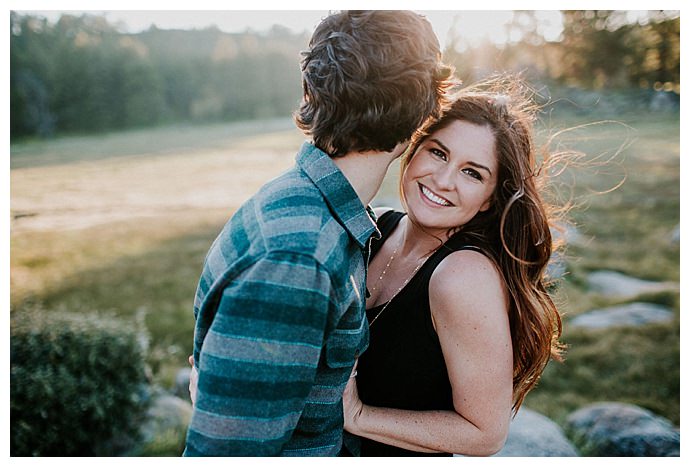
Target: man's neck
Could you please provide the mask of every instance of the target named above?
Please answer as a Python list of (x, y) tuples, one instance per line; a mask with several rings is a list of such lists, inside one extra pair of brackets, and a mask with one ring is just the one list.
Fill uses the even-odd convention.
[(372, 200), (378, 191), (389, 167), (392, 162), (400, 156), (407, 146), (406, 144), (400, 144), (391, 152), (372, 151), (362, 152), (352, 152), (348, 153), (343, 156), (332, 159), (335, 164), (341, 171), (353, 187), (364, 206), (367, 206)]

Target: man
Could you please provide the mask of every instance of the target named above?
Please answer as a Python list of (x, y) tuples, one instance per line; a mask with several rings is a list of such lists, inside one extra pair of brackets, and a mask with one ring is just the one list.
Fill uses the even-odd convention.
[(184, 455), (245, 456), (338, 455), (342, 444), (342, 394), (357, 356), (368, 346), (368, 326), (365, 313), (365, 268), (369, 237), (378, 233), (368, 205), (378, 189), (390, 163), (400, 155), (411, 135), (426, 119), (439, 113), (445, 92), (451, 84), (452, 69), (440, 63), (440, 48), (430, 25), (422, 16), (406, 11), (341, 12), (326, 17), (316, 29), (302, 61), (303, 99), (295, 118), (298, 126), (311, 138), (297, 154), (295, 167), (267, 184), (237, 211), (210, 247), (199, 283), (194, 307), (196, 322), (193, 357), (198, 370), (198, 389)]

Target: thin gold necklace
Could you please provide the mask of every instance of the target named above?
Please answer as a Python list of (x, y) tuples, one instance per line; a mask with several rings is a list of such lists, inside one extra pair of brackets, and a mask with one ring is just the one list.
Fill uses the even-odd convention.
[(374, 285), (373, 287), (372, 285), (371, 292), (372, 292), (376, 291), (378, 286), (380, 282), (383, 278), (388, 270), (389, 267), (393, 261), (400, 245), (397, 245), (395, 248), (388, 261), (382, 272), (377, 279)]
[[(374, 323), (389, 305), (392, 301), (409, 282), (416, 274), (430, 256), (438, 250), (438, 247), (418, 259), (418, 264), (412, 272), (387, 302), (383, 305), (382, 309), (378, 312), (369, 324), (371, 327)], [(371, 290), (374, 291), (385, 274), (393, 260), (399, 248), (404, 242), (403, 237), (401, 237), (401, 242), (395, 249), (382, 273), (377, 280), (374, 287)]]

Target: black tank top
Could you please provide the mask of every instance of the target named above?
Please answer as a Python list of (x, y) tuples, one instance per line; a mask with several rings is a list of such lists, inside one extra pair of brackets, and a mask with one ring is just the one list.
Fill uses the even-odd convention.
[[(452, 252), (467, 249), (483, 252), (478, 248), (464, 243), (455, 236), (450, 239), (429, 258), (370, 327), (370, 343), (368, 349), (359, 357), (357, 384), (361, 400), (367, 405), (412, 410), (453, 410), (452, 390), (439, 340), (432, 323), (429, 301), (429, 283), (433, 272), (440, 262)], [(453, 454), (430, 454), (411, 451), (384, 444), (361, 437), (361, 456), (449, 456)], [(382, 235), (380, 240), (372, 240), (370, 259), (374, 257), (405, 214), (400, 212), (388, 211), (378, 218), (378, 227)], [(370, 324), (386, 304), (382, 304), (366, 311)]]

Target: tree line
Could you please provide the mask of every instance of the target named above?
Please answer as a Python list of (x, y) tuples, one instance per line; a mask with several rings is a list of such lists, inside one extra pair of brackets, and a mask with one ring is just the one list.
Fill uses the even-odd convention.
[(648, 89), (680, 92), (680, 16), (676, 12), (660, 11), (651, 12), (642, 22), (627, 22), (625, 11), (585, 10), (571, 11), (563, 11), (563, 30), (558, 41), (549, 42), (539, 33), (538, 20), (533, 11), (515, 11), (512, 22), (505, 26), (509, 30), (516, 31), (521, 39), (500, 47), (487, 42), (471, 47), (464, 47), (461, 31), (452, 30), (452, 40), (446, 51), (447, 58), (456, 65), (461, 76), (473, 81), (494, 70), (526, 71), (531, 80), (551, 85), (576, 87), (593, 90)]
[[(12, 138), (102, 131), (178, 122), (228, 121), (289, 115), (297, 106), (301, 93), (300, 83), (299, 52), (307, 46), (308, 34), (293, 34), (284, 27), (276, 26), (266, 33), (225, 33), (214, 27), (197, 30), (163, 30), (153, 27), (137, 34), (123, 33), (99, 15), (62, 15), (55, 24), (41, 17), (10, 12), (10, 129)], [(487, 42), (470, 47), (461, 46), (461, 31), (457, 31), (444, 52), (445, 59), (455, 65), (464, 82), (471, 82), (495, 71), (527, 71), (528, 79), (550, 85), (594, 89), (645, 88), (679, 92), (680, 74), (680, 18), (663, 12), (655, 13), (645, 24), (621, 21), (621, 11), (564, 11), (564, 29), (559, 42), (547, 42), (538, 32), (532, 11), (516, 12), (512, 23), (505, 27), (520, 30), (520, 40), (500, 47)]]
[(299, 54), (308, 41), (308, 36), (293, 34), (278, 25), (265, 34), (251, 33), (229, 34), (212, 27), (201, 30), (161, 30), (154, 27), (137, 34), (120, 33), (102, 17), (63, 15), (54, 25), (43, 18), (19, 15), (12, 12), (11, 17), (10, 72), (11, 136), (48, 135), (55, 133), (92, 132), (183, 121), (210, 121), (247, 119), (287, 115), (295, 108), (301, 96)]

